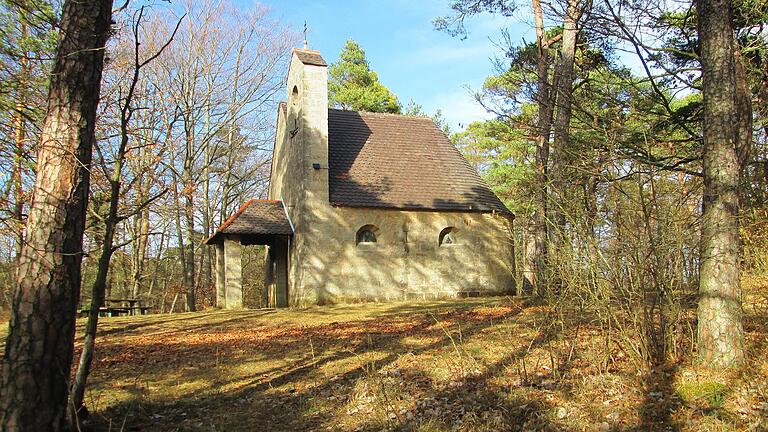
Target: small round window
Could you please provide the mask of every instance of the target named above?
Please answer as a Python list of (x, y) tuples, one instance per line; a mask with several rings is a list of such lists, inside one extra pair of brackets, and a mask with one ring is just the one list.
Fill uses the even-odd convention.
[(440, 232), (439, 239), (439, 245), (444, 246), (457, 244), (456, 229), (453, 227), (447, 227)]
[(364, 243), (368, 243), (368, 244), (377, 242), (377, 235), (378, 229), (373, 225), (365, 225), (358, 230), (356, 236), (356, 243), (359, 244)]

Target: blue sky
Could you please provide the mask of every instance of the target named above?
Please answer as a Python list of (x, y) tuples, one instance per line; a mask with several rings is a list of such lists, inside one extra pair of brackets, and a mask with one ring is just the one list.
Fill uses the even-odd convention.
[[(433, 29), (432, 20), (449, 12), (448, 0), (399, 0), (377, 1), (371, 0), (335, 1), (264, 0), (260, 2), (272, 8), (272, 17), (280, 19), (299, 31), (307, 21), (309, 47), (320, 51), (328, 63), (335, 62), (346, 40), (352, 37), (365, 49), (370, 65), (379, 75), (380, 81), (394, 92), (405, 106), (411, 98), (422, 106), (429, 115), (439, 108), (454, 130), (458, 127), (489, 116), (472, 99), (466, 87), (478, 89), (486, 76), (492, 72), (492, 59), (499, 51), (492, 41), (500, 39), (500, 28), (507, 25), (514, 40), (535, 40), (533, 28), (520, 17), (506, 18), (484, 15), (468, 20), (469, 37), (464, 41)], [(251, 0), (240, 0), (246, 6)]]

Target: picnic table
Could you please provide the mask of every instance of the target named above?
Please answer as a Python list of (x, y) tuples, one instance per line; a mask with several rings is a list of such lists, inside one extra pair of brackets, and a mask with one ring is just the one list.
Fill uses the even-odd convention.
[[(105, 299), (105, 304), (99, 308), (99, 316), (110, 317), (129, 315), (144, 315), (153, 307), (149, 306), (141, 306), (141, 299), (129, 299), (112, 298), (108, 299)], [(78, 316), (82, 317), (87, 316), (89, 312), (89, 308), (83, 308), (79, 310)]]

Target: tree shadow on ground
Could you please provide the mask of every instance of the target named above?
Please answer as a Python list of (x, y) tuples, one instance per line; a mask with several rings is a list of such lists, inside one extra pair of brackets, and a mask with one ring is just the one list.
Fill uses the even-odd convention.
[(643, 379), (645, 392), (642, 404), (638, 409), (641, 423), (626, 430), (633, 432), (656, 431), (680, 432), (680, 425), (672, 419), (672, 413), (680, 408), (681, 402), (675, 391), (674, 384), (677, 369), (677, 365), (662, 365), (647, 371)]
[[(588, 357), (580, 358), (579, 345), (573, 355), (553, 349), (562, 337), (573, 338), (572, 330), (562, 331), (576, 322), (589, 321), (583, 314), (564, 319), (563, 326), (541, 326), (541, 315), (549, 313), (535, 304), (516, 301), (487, 308), (432, 309), (395, 313), (399, 306), (386, 307), (357, 319), (335, 321), (341, 309), (311, 322), (291, 321), (277, 314), (272, 325), (246, 323), (233, 332), (232, 323), (222, 317), (202, 335), (177, 335), (159, 325), (161, 337), (133, 347), (133, 337), (115, 341), (101, 351), (118, 359), (127, 352), (137, 356), (102, 364), (110, 373), (100, 375), (102, 392), (109, 392), (107, 378), (134, 373), (135, 380), (123, 384), (125, 396), (97, 407), (89, 426), (93, 430), (108, 430), (118, 424), (124, 430), (276, 430), (377, 430), (571, 430), (576, 427), (567, 417), (579, 414), (597, 430), (628, 431), (680, 431), (683, 427), (675, 411), (686, 409), (675, 393), (676, 364), (657, 367), (638, 379), (630, 369), (616, 388), (627, 389), (628, 381), (636, 397), (628, 397), (632, 404), (619, 408), (598, 403), (593, 413), (580, 413), (575, 410), (594, 407), (576, 392)], [(516, 375), (515, 367), (538, 348), (539, 354), (555, 354), (556, 372)], [(472, 357), (472, 349), (490, 342), (510, 344), (495, 356)], [(234, 346), (228, 340), (206, 339), (211, 334), (239, 338)], [(515, 336), (526, 329), (536, 331), (530, 336)], [(159, 391), (166, 385), (175, 387), (173, 392)], [(448, 374), (434, 374), (436, 368), (446, 369)], [(197, 320), (191, 328), (201, 328)]]
[[(156, 327), (165, 328), (171, 331), (177, 330), (173, 327), (173, 324), (183, 324), (185, 329), (191, 330), (209, 328), (211, 325), (211, 314), (207, 314), (203, 316), (193, 313), (175, 314), (169, 314), (164, 317), (159, 319), (153, 315), (137, 317), (125, 317), (114, 321), (110, 319), (105, 320), (101, 318), (101, 326), (98, 335), (99, 337), (114, 335), (119, 335), (133, 333), (141, 333), (138, 331), (150, 327)], [(255, 311), (250, 310), (236, 311), (220, 311), (216, 313), (223, 319), (214, 322), (218, 326), (227, 323), (237, 323), (245, 317), (252, 318), (273, 313), (276, 311), (271, 310)], [(190, 327), (189, 322), (200, 321), (199, 325), (195, 327)], [(122, 324), (127, 320), (137, 321), (129, 324)], [(80, 333), (78, 337), (83, 337)]]
[[(483, 367), (483, 371), (458, 371), (455, 380), (444, 383), (436, 382), (421, 369), (406, 371), (405, 382), (421, 384), (423, 397), (398, 412), (394, 407), (378, 419), (374, 419), (363, 424), (358, 430), (418, 430), (422, 428), (442, 430), (488, 430), (511, 431), (536, 430), (548, 431), (561, 429), (550, 416), (554, 406), (551, 402), (538, 398), (525, 398), (516, 393), (514, 388), (501, 386), (492, 382), (492, 379), (502, 374), (507, 367), (522, 359), (533, 349), (542, 347), (552, 340), (556, 333), (544, 331), (540, 333), (528, 344)], [(521, 381), (519, 385), (525, 387), (534, 383)]]
[[(360, 379), (377, 373), (403, 356), (450, 349), (451, 339), (443, 334), (445, 330), (435, 325), (436, 321), (462, 319), (462, 338), (466, 341), (504, 319), (513, 319), (523, 309), (518, 306), (493, 319), (482, 316), (473, 316), (471, 311), (457, 311), (437, 316), (429, 314), (410, 315), (407, 325), (396, 317), (378, 319), (379, 328), (367, 320), (305, 328), (303, 336), (315, 338), (312, 356), (300, 355), (298, 362), (292, 362), (286, 367), (275, 367), (250, 376), (229, 377), (217, 375), (206, 377), (208, 391), (197, 391), (169, 400), (146, 398), (133, 398), (110, 406), (91, 421), (90, 427), (94, 430), (106, 430), (110, 423), (125, 424), (125, 430), (309, 430), (321, 427), (334, 429), (338, 420), (336, 409), (318, 411), (314, 406), (316, 400), (332, 395), (347, 395), (353, 392)], [(538, 408), (513, 399), (503, 401), (489, 390), (483, 390), (482, 397), (500, 406), (525, 406), (523, 410), (539, 412)], [(354, 366), (335, 376), (322, 376), (320, 369), (326, 364), (355, 361)], [(414, 334), (433, 337), (436, 341), (416, 347), (404, 340)], [(198, 346), (175, 346), (171, 351), (182, 356), (192, 353), (199, 357)], [(458, 387), (448, 390), (439, 390), (443, 397), (458, 400), (462, 389)], [(179, 377), (179, 382), (201, 380), (200, 374), (193, 371)], [(278, 348), (267, 349), (277, 356), (288, 347), (280, 343)], [(482, 382), (474, 379), (463, 384), (479, 388)], [(359, 362), (362, 357), (377, 355), (374, 362)], [(220, 391), (215, 390), (233, 386), (234, 390)], [(354, 332), (344, 332), (345, 327), (359, 330)], [(333, 333), (341, 327), (343, 337)], [(219, 348), (212, 346), (206, 346), (209, 352)], [(388, 324), (393, 327), (392, 331), (387, 330)]]

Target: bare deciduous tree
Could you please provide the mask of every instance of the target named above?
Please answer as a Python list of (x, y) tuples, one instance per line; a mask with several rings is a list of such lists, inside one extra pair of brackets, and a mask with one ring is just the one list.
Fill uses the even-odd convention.
[[(119, 140), (112, 164), (111, 170), (106, 170), (106, 175), (109, 186), (108, 207), (106, 214), (101, 221), (104, 227), (95, 279), (91, 291), (91, 300), (85, 332), (82, 352), (71, 390), (70, 403), (70, 421), (75, 429), (78, 424), (80, 412), (83, 408), (85, 390), (95, 349), (95, 342), (100, 310), (104, 303), (107, 280), (112, 255), (121, 245), (115, 245), (115, 236), (119, 224), (131, 216), (119, 213), (124, 177), (124, 165), (132, 149), (129, 145), (131, 138), (129, 131), (133, 115), (139, 108), (135, 104), (134, 98), (143, 68), (156, 59), (170, 44), (181, 20), (179, 22), (167, 42), (160, 47), (157, 52), (144, 57), (141, 53), (139, 35), (145, 10), (143, 6), (136, 13), (131, 27), (133, 39), (132, 68), (129, 72), (125, 85), (119, 86), (122, 97), (119, 101)], [(148, 198), (137, 207), (136, 212), (142, 212), (144, 208), (160, 197), (165, 191)], [(102, 160), (101, 167), (108, 165)]]

